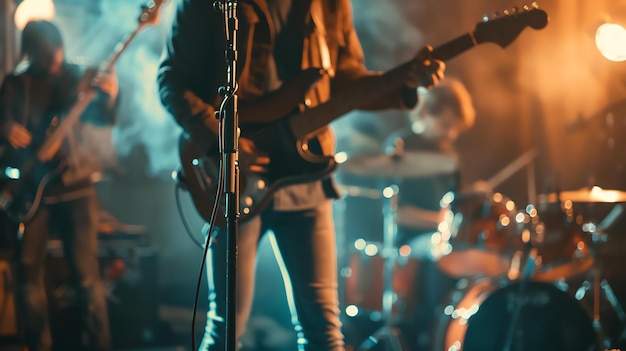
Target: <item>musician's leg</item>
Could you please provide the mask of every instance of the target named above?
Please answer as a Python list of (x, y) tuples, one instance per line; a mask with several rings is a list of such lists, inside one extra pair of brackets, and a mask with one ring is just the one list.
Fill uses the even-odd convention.
[[(209, 294), (209, 306), (205, 331), (199, 349), (200, 351), (213, 350), (224, 350), (225, 335), (224, 333), (226, 313), (225, 303), (226, 291), (226, 235), (225, 230), (221, 230), (214, 239), (207, 255), (207, 265), (206, 269)], [(248, 222), (239, 225), (238, 232), (237, 286), (236, 311), (236, 336), (237, 342), (243, 334), (251, 312), (254, 290), (254, 278), (258, 244), (262, 232), (261, 227), (261, 220), (258, 216)]]
[(51, 347), (51, 338), (48, 314), (48, 308), (44, 280), (46, 253), (50, 212), (46, 206), (42, 206), (25, 228), (22, 240), (19, 244), (18, 267), (18, 275), (20, 283), (19, 295), (20, 307), (22, 312), (20, 320), (23, 324), (26, 345), (30, 351), (48, 351)]
[(99, 205), (95, 195), (90, 195), (85, 197), (56, 205), (53, 212), (53, 218), (59, 225), (59, 236), (63, 243), (65, 255), (76, 291), (77, 302), (81, 316), (81, 321), (89, 343), (89, 350), (110, 350), (109, 324), (105, 293), (100, 274), (97, 252), (98, 242), (98, 213)]
[(305, 341), (300, 343), (299, 348), (309, 351), (325, 351), (329, 350), (338, 351), (344, 350), (344, 342), (340, 327), (338, 294), (336, 241), (330, 199), (313, 210), (291, 212), (277, 212), (273, 228), (278, 246), (291, 280), (293, 291), (288, 293), (293, 295), (294, 302)]

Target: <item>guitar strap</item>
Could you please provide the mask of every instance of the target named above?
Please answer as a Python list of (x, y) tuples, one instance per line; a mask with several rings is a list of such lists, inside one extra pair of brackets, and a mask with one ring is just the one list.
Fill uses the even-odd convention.
[(327, 34), (324, 19), (324, 11), (323, 6), (321, 2), (323, 0), (312, 0), (310, 10), (312, 19), (316, 29), (317, 29), (317, 38), (321, 61), (322, 67), (327, 73), (331, 78), (334, 77), (334, 69), (331, 62), (330, 53), (327, 41)]

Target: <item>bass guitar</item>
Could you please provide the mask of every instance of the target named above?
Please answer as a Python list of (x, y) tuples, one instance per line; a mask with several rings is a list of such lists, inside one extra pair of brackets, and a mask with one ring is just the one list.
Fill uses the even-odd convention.
[[(245, 114), (262, 115), (265, 122), (245, 123), (240, 124), (241, 136), (251, 139), (260, 150), (269, 155), (270, 161), (266, 173), (261, 174), (240, 170), (239, 212), (242, 223), (260, 213), (271, 200), (274, 192), (283, 186), (321, 179), (329, 175), (337, 167), (333, 157), (318, 155), (309, 150), (309, 141), (321, 130), (335, 119), (355, 109), (363, 108), (370, 102), (403, 86), (406, 74), (416, 58), (385, 73), (383, 81), (377, 80), (374, 84), (360, 84), (351, 89), (335, 93), (329, 101), (312, 108), (302, 108), (306, 93), (320, 78), (323, 73), (316, 69), (303, 71), (293, 80), (285, 84), (277, 92), (239, 108), (240, 119), (247, 120)], [(504, 11), (504, 15), (478, 23), (473, 31), (462, 35), (433, 49), (432, 56), (437, 59), (446, 61), (480, 44), (493, 42), (503, 48), (511, 44), (525, 28), (542, 29), (547, 25), (548, 19), (547, 13), (534, 5), (517, 10)], [(196, 209), (205, 220), (209, 221), (217, 192), (218, 180), (221, 173), (219, 148), (216, 142), (205, 155), (183, 134), (179, 141), (179, 154), (182, 172), (179, 176), (182, 187), (189, 191)], [(225, 210), (224, 201), (220, 201), (216, 225), (225, 225)]]
[[(34, 216), (41, 202), (45, 188), (49, 181), (60, 175), (65, 168), (64, 162), (51, 162), (68, 136), (74, 129), (84, 112), (96, 95), (96, 88), (86, 88), (78, 94), (76, 102), (61, 116), (55, 116), (42, 137), (32, 139), (42, 141), (33, 143), (24, 149), (14, 149), (9, 147), (5, 149), (0, 162), (0, 211), (5, 212), (10, 219), (20, 223), (26, 223)], [(146, 26), (158, 23), (161, 6), (167, 2), (166, 0), (150, 0), (146, 5), (142, 6), (142, 11), (138, 19), (138, 24), (134, 31), (117, 44), (110, 57), (100, 65), (100, 69), (111, 70), (123, 52), (139, 32)], [(84, 75), (93, 74), (89, 69)]]

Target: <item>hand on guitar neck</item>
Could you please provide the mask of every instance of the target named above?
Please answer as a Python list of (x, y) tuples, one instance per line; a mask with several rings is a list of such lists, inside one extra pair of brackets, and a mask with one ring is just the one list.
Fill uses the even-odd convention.
[(112, 68), (106, 69), (101, 69), (97, 74), (91, 81), (91, 85), (93, 88), (97, 88), (107, 95), (108, 95), (110, 100), (110, 104), (114, 104), (117, 98), (119, 89), (118, 82), (115, 70), (115, 66), (110, 67)]
[(444, 61), (433, 58), (432, 55), (433, 48), (429, 45), (420, 50), (411, 64), (408, 68), (407, 80), (404, 84), (409, 88), (417, 89), (419, 86), (430, 87), (438, 84), (443, 79), (446, 66)]
[[(114, 65), (109, 68), (99, 69), (94, 78), (91, 79), (89, 89), (97, 89), (108, 96), (108, 108), (111, 108), (115, 105), (119, 89), (117, 75), (116, 77)], [(43, 162), (49, 161), (54, 158), (64, 142), (64, 138), (59, 137), (57, 138), (49, 138), (48, 142), (44, 144), (38, 153), (38, 158)], [(93, 92), (84, 91), (79, 95), (79, 99), (85, 99), (87, 93), (96, 94)]]

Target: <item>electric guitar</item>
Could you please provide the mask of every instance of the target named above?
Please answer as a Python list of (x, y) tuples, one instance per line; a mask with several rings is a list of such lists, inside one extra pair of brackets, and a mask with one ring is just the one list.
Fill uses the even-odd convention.
[[(26, 148), (22, 149), (5, 148), (0, 161), (0, 211), (4, 211), (10, 219), (20, 223), (28, 222), (35, 214), (42, 200), (44, 190), (49, 181), (60, 175), (67, 165), (62, 161), (54, 163), (50, 162), (57, 154), (67, 136), (71, 133), (85, 111), (96, 95), (96, 88), (88, 88), (79, 92), (77, 100), (63, 115), (52, 118), (51, 122), (41, 136), (33, 135), (33, 141), (40, 140), (42, 142), (34, 142)], [(168, 0), (150, 0), (146, 5), (142, 6), (142, 11), (138, 19), (138, 24), (134, 31), (116, 45), (110, 57), (100, 65), (100, 69), (107, 70), (112, 69), (122, 53), (139, 32), (146, 26), (158, 23), (160, 16), (160, 9)], [(88, 70), (85, 75), (93, 74), (93, 70)]]
[[(335, 93), (329, 101), (309, 109), (302, 108), (306, 93), (321, 77), (323, 73), (317, 69), (303, 71), (293, 80), (285, 84), (275, 93), (239, 107), (240, 119), (246, 120), (246, 114), (254, 114), (257, 121), (260, 113), (264, 122), (240, 123), (241, 136), (251, 139), (260, 150), (269, 155), (270, 161), (266, 173), (261, 174), (240, 170), (239, 214), (242, 223), (260, 213), (271, 200), (274, 192), (283, 186), (321, 179), (329, 175), (336, 167), (335, 158), (312, 153), (309, 149), (309, 141), (331, 121), (355, 109), (362, 108), (378, 97), (399, 89), (405, 82), (407, 72), (416, 58), (384, 73), (384, 82), (376, 80), (375, 85), (361, 84), (348, 90)], [(546, 12), (534, 6), (504, 12), (503, 16), (492, 19), (486, 19), (476, 25), (474, 31), (464, 34), (433, 49), (432, 56), (444, 62), (480, 44), (493, 42), (503, 48), (512, 43), (525, 28), (542, 29), (547, 25), (548, 17)], [(197, 211), (205, 220), (210, 221), (220, 173), (220, 157), (217, 143), (210, 148), (208, 154), (202, 154), (184, 133), (179, 140), (179, 153), (182, 170), (178, 180), (185, 189), (189, 191)], [(217, 225), (225, 225), (225, 201), (221, 201), (215, 221)]]

